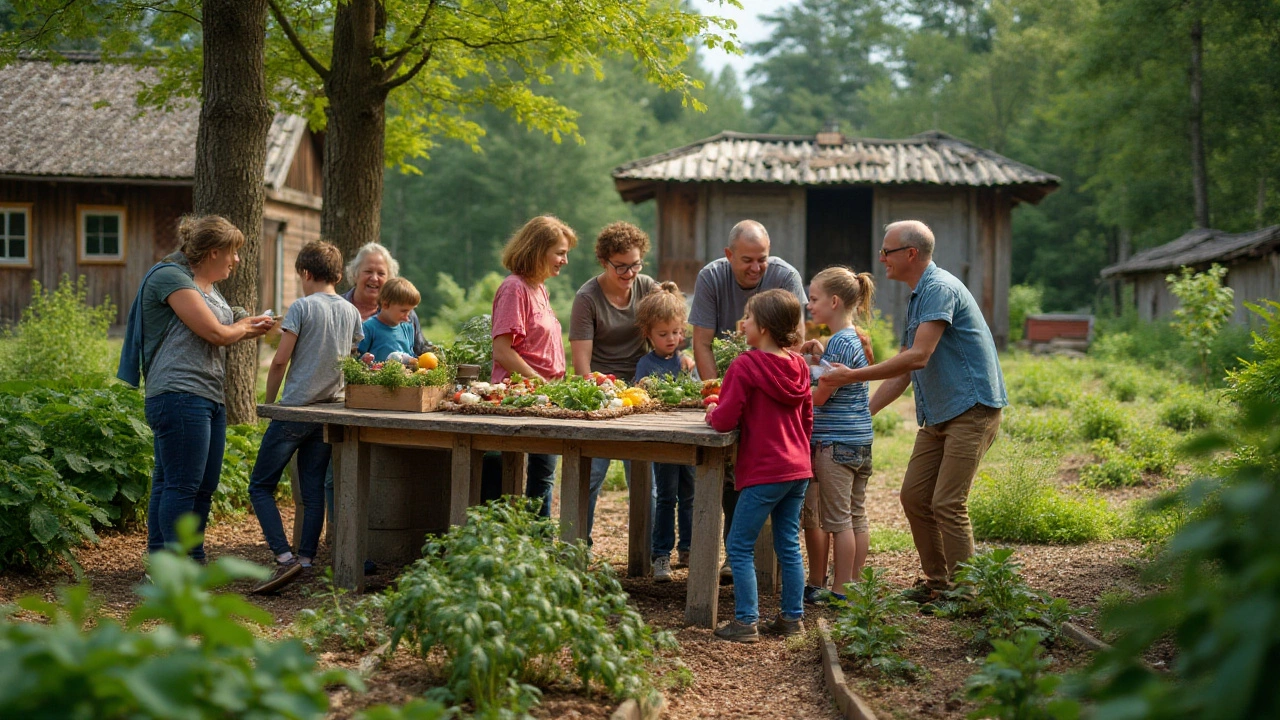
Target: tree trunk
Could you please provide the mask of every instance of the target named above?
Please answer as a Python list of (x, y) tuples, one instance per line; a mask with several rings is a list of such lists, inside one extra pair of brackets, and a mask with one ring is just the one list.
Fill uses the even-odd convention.
[(1197, 17), (1193, 21), (1191, 29), (1192, 51), (1189, 71), (1191, 103), (1189, 129), (1191, 144), (1191, 158), (1195, 221), (1197, 227), (1210, 228), (1210, 216), (1208, 198), (1208, 183), (1203, 132), (1203, 99), (1202, 72), (1203, 30), (1201, 18)]
[[(204, 0), (202, 5), (203, 47), (202, 103), (197, 141), (193, 201), (195, 213), (222, 215), (239, 228), (245, 236), (245, 244), (239, 251), (240, 263), (233, 276), (219, 286), (230, 305), (239, 305), (254, 313), (258, 308), (258, 282), (263, 214), (266, 143), (271, 121), (265, 86), (264, 51), (267, 0)], [(245, 341), (229, 346), (225, 392), (228, 422), (232, 424), (256, 422), (256, 382), (258, 363), (258, 341)]]
[(382, 6), (377, 0), (349, 0), (338, 4), (335, 19), (331, 68), (324, 88), (329, 102), (326, 111), (328, 118), (323, 160), (324, 196), (321, 224), (321, 235), (340, 249), (348, 261), (362, 245), (380, 240), (380, 212), (383, 190), (386, 89), (383, 84), (382, 71), (373, 61), (377, 55), (375, 40), (381, 33), (386, 21)]

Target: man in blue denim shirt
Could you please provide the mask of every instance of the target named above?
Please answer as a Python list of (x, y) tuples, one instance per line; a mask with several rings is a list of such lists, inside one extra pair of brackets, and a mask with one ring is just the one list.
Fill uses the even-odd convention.
[(884, 379), (869, 404), (873, 415), (899, 397), (910, 382), (914, 389), (919, 429), (900, 495), (926, 579), (904, 595), (922, 604), (937, 598), (940, 591), (950, 588), (956, 565), (973, 555), (973, 536), (967, 508), (968, 495), (981, 460), (995, 438), (1007, 397), (995, 343), (975, 299), (961, 281), (932, 262), (935, 240), (930, 229), (919, 221), (900, 221), (887, 226), (879, 257), (889, 279), (904, 282), (912, 288), (900, 354), (883, 363), (856, 370), (840, 366), (822, 379), (839, 384)]

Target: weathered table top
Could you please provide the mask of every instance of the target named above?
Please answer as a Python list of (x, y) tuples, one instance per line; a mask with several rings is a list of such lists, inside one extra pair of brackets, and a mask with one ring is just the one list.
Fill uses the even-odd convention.
[(356, 409), (347, 409), (340, 402), (305, 406), (257, 405), (258, 416), (274, 419), (352, 426), (484, 435), (497, 435), (568, 440), (595, 440), (627, 442), (661, 442), (704, 447), (729, 447), (737, 441), (738, 432), (721, 433), (706, 425), (703, 411), (696, 409), (664, 411), (630, 415), (608, 420), (574, 420), (521, 416), (469, 415), (447, 412), (418, 413)]

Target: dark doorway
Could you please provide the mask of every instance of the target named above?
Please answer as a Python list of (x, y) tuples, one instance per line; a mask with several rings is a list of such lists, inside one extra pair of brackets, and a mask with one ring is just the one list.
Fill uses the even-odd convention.
[(845, 265), (857, 272), (872, 271), (872, 246), (871, 233), (873, 189), (860, 187), (836, 187), (832, 188), (810, 188), (807, 192), (806, 282), (821, 269), (833, 265)]

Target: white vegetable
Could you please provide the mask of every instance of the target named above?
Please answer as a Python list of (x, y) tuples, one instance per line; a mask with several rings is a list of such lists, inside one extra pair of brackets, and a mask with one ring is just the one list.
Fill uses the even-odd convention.
[(472, 404), (476, 404), (480, 402), (481, 398), (479, 395), (471, 392), (464, 392), (459, 397), (460, 403), (465, 405)]
[(609, 408), (620, 408), (624, 406), (623, 400), (615, 397), (609, 401)]

